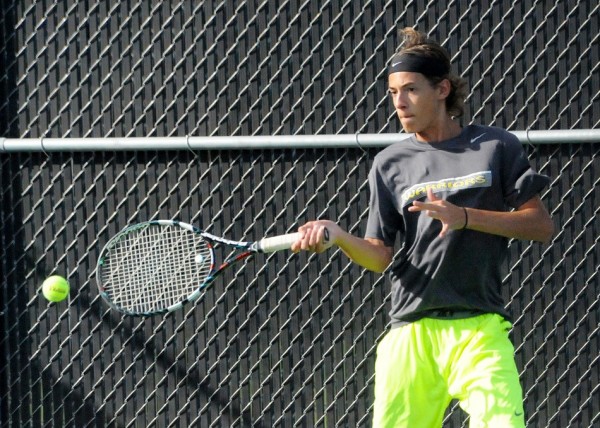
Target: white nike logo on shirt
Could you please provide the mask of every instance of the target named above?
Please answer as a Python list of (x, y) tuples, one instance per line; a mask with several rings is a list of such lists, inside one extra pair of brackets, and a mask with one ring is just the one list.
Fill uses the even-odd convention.
[(471, 139), (470, 142), (472, 144), (474, 143), (479, 139), (485, 135), (487, 134), (485, 133), (484, 133), (480, 135)]

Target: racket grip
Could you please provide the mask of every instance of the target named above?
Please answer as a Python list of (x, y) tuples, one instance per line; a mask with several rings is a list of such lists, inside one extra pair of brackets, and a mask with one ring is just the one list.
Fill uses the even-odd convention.
[(293, 233), (266, 238), (264, 238), (258, 242), (258, 251), (267, 253), (290, 249), (292, 244), (298, 240), (301, 234), (298, 233)]

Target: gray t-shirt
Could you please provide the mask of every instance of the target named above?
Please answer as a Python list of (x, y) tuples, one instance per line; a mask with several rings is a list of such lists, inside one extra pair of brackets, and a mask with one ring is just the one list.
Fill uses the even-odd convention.
[(471, 125), (464, 128), (459, 137), (432, 144), (419, 142), (409, 133), (403, 140), (384, 149), (375, 158), (369, 177), (371, 195), (369, 215), (365, 237), (382, 240), (388, 246), (393, 247), (399, 235), (401, 249), (390, 269), (392, 288), (392, 304), (390, 314), (393, 326), (420, 319), (433, 310), (470, 310), (488, 313), (497, 313), (509, 319), (501, 293), (501, 266), (508, 253), (507, 238), (470, 230), (452, 230), (443, 238), (439, 238), (442, 223), (418, 212), (412, 213), (407, 210), (415, 199), (425, 200), (428, 186), (439, 197), (459, 206), (496, 211), (506, 211), (517, 208), (540, 192), (549, 182), (549, 178), (533, 171), (517, 138), (505, 130), (492, 127)]

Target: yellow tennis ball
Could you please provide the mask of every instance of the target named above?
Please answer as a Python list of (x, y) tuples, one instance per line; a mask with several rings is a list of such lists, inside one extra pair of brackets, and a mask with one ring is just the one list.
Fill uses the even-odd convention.
[(47, 300), (51, 302), (59, 302), (63, 300), (68, 296), (70, 288), (69, 284), (67, 280), (61, 276), (57, 275), (54, 275), (49, 277), (43, 282), (42, 287), (42, 293)]

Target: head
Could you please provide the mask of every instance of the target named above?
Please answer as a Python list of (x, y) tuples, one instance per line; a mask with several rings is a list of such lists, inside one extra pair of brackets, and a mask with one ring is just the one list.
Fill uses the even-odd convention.
[(410, 122), (409, 117), (419, 115), (420, 120), (436, 120), (432, 115), (441, 115), (455, 118), (464, 115), (464, 100), (466, 96), (466, 82), (458, 76), (451, 73), (450, 64), (450, 55), (443, 47), (436, 42), (428, 39), (425, 35), (411, 28), (406, 28), (400, 31), (403, 41), (401, 50), (391, 58), (388, 69), (389, 89), (398, 115), (404, 127), (407, 132), (416, 132)]

